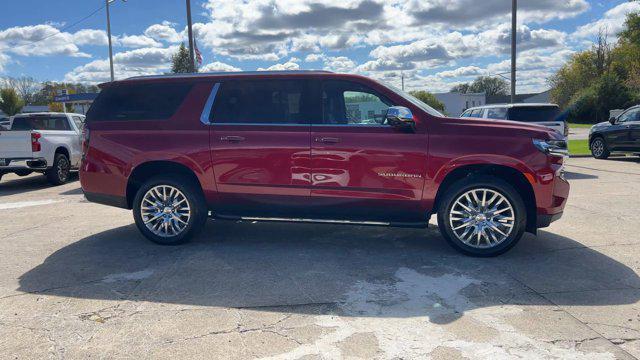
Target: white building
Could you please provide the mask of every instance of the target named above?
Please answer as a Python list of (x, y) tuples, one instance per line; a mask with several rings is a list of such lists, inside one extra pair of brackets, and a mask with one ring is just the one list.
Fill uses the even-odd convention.
[(466, 109), (477, 106), (481, 106), (486, 104), (486, 97), (485, 93), (468, 93), (464, 94), (453, 92), (447, 93), (437, 93), (433, 95), (445, 105), (445, 114), (449, 116), (456, 117), (460, 116)]

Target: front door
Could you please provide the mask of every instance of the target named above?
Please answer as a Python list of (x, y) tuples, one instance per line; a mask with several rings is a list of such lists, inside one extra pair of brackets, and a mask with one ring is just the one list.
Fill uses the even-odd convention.
[(627, 135), (627, 139), (623, 150), (632, 151), (640, 151), (640, 108), (633, 108), (622, 114), (619, 118), (620, 125), (624, 127)]
[(303, 80), (282, 80), (278, 79), (250, 80), (224, 80), (220, 85), (210, 117), (212, 128), (210, 141), (213, 170), (219, 196), (216, 211), (225, 215), (248, 216), (287, 216), (297, 208), (305, 208), (310, 197), (310, 111), (310, 82)]
[(404, 131), (386, 124), (385, 117), (387, 109), (395, 104), (384, 96), (367, 86), (356, 82), (339, 80), (325, 80), (321, 85), (323, 115), (321, 123), (313, 123), (311, 132), (312, 155), (312, 203), (319, 216), (336, 219), (420, 222), (426, 218), (420, 206), (426, 169), (427, 137), (424, 131)]

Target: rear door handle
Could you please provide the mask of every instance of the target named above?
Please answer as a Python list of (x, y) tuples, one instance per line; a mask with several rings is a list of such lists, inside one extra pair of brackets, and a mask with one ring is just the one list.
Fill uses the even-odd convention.
[(245, 138), (241, 136), (224, 136), (220, 138), (221, 141), (234, 142), (241, 142), (245, 140)]
[(315, 139), (316, 142), (328, 143), (333, 144), (341, 142), (339, 138), (329, 137), (320, 137)]

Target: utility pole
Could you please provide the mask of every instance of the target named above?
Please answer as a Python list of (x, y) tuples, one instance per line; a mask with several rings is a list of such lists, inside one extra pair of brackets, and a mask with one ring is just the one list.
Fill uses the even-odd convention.
[(516, 103), (516, 67), (517, 45), (517, 0), (512, 0), (512, 22), (511, 45), (511, 103)]
[(114, 66), (113, 62), (112, 41), (111, 35), (110, 16), (110, 3), (114, 0), (105, 0), (106, 2), (106, 6), (107, 28), (108, 44), (109, 50), (110, 72), (110, 77), (112, 83), (114, 80)]
[(194, 50), (194, 42), (192, 26), (191, 7), (190, 0), (186, 0), (187, 20), (188, 29), (189, 45), (189, 50), (190, 60), (192, 67), (193, 70), (195, 71), (196, 68)]

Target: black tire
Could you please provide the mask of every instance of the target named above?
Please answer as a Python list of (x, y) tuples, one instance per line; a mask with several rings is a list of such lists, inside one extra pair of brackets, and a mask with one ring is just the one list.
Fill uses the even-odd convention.
[(54, 159), (53, 167), (45, 172), (47, 179), (52, 185), (63, 185), (69, 181), (71, 166), (70, 162), (67, 156), (61, 153), (56, 153)]
[[(522, 197), (516, 189), (505, 181), (495, 176), (473, 176), (460, 180), (447, 189), (446, 193), (439, 202), (438, 221), (439, 228), (442, 235), (453, 248), (466, 255), (477, 257), (490, 257), (497, 256), (504, 253), (517, 244), (524, 234), (527, 222), (527, 211)], [(505, 197), (513, 209), (515, 219), (513, 224), (513, 228), (506, 239), (492, 247), (486, 248), (480, 248), (468, 245), (458, 238), (451, 226), (450, 217), (450, 212), (456, 201), (459, 197), (474, 189), (489, 189), (494, 191)]]
[(605, 140), (600, 136), (598, 136), (593, 138), (590, 144), (590, 149), (593, 157), (597, 159), (607, 159), (610, 155), (610, 150), (609, 150)]
[[(207, 205), (199, 185), (187, 177), (176, 174), (171, 174), (154, 177), (143, 184), (136, 193), (133, 203), (133, 214), (136, 225), (142, 234), (148, 239), (155, 243), (163, 245), (177, 245), (185, 243), (200, 232), (204, 226), (208, 217), (208, 210)], [(182, 192), (188, 201), (188, 205), (191, 210), (191, 215), (185, 228), (177, 235), (165, 237), (154, 234), (147, 226), (144, 222), (141, 211), (141, 204), (146, 193), (153, 188), (160, 185), (165, 185), (173, 187)]]

